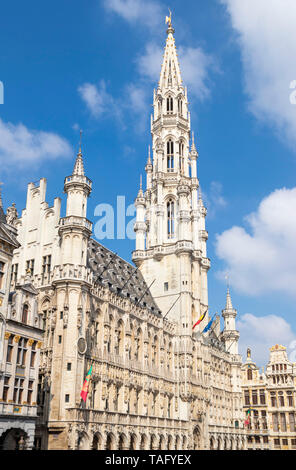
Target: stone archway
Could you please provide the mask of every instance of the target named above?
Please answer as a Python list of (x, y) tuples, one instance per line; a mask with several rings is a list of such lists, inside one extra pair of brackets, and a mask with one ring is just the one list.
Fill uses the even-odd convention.
[(0, 440), (0, 450), (26, 450), (27, 446), (27, 444), (28, 436), (26, 432), (19, 428), (11, 428), (1, 435)]
[(148, 438), (144, 433), (141, 437), (140, 444), (140, 450), (149, 450), (148, 447)]
[(176, 436), (175, 445), (175, 449), (177, 450), (181, 450), (182, 446), (181, 445), (181, 440), (179, 435)]
[(196, 427), (193, 432), (193, 449), (196, 450), (201, 450), (201, 435), (199, 427)]
[(217, 442), (217, 450), (222, 450), (222, 442), (221, 437), (218, 437)]
[(106, 441), (106, 450), (116, 450), (115, 440), (115, 436), (111, 433), (110, 432), (107, 436)]
[(169, 450), (173, 450), (173, 438), (170, 434), (168, 437), (167, 444), (167, 449)]
[(137, 450), (137, 436), (134, 434), (133, 433), (130, 437), (130, 445), (129, 450)]
[(78, 450), (90, 450), (89, 439), (88, 435), (85, 433), (81, 433), (83, 434), (79, 435), (78, 444)]
[(166, 447), (166, 441), (164, 436), (162, 435), (160, 436), (159, 445), (159, 449), (162, 450), (167, 450)]
[(102, 448), (102, 437), (100, 433), (96, 433), (93, 438), (93, 442), (92, 447), (93, 450), (101, 450)]

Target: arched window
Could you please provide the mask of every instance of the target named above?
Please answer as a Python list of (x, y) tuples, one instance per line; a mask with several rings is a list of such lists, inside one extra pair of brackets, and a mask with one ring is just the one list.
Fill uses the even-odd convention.
[(181, 174), (184, 174), (184, 144), (185, 143), (181, 142), (179, 144), (179, 167)]
[(168, 238), (174, 238), (175, 232), (175, 205), (173, 200), (169, 200), (169, 201), (167, 204), (167, 213), (168, 233)]
[(182, 117), (183, 113), (183, 102), (181, 98), (179, 98), (178, 101), (178, 112)]
[(173, 112), (173, 99), (171, 96), (167, 98), (167, 112), (168, 114), (172, 114)]
[(247, 375), (248, 380), (252, 380), (252, 371), (253, 370), (249, 369), (248, 368)]
[(160, 100), (158, 100), (158, 118), (161, 114), (162, 108), (162, 104)]
[(28, 320), (28, 305), (26, 304), (23, 305), (22, 318), (22, 323), (27, 324)]
[(174, 171), (174, 143), (170, 138), (167, 143), (167, 168), (168, 172), (170, 172)]

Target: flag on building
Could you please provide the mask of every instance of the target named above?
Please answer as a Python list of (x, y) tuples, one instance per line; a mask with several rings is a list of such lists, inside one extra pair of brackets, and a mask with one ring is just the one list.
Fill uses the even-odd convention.
[(210, 321), (203, 331), (202, 333), (204, 333), (208, 332), (211, 328), (216, 316), (215, 314), (214, 316)]
[(88, 392), (89, 387), (89, 383), (92, 373), (92, 366), (93, 368), (92, 364), (88, 372), (82, 388), (81, 393), (80, 395), (83, 401), (86, 402), (86, 400)]
[(198, 321), (197, 321), (193, 327), (193, 331), (197, 325), (198, 326), (201, 322), (202, 322), (206, 315), (207, 311), (207, 309), (201, 316)]
[(249, 408), (246, 412), (248, 417), (247, 420), (244, 421), (244, 425), (247, 426), (250, 424), (250, 417), (252, 408)]

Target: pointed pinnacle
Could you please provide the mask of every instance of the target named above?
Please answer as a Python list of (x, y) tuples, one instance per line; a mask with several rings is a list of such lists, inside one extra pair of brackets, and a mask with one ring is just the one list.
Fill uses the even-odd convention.
[(229, 287), (227, 289), (226, 307), (227, 310), (231, 310), (233, 309), (231, 297)]

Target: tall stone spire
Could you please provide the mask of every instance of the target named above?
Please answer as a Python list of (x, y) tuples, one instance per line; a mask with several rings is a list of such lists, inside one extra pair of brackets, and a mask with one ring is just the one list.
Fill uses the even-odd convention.
[(226, 307), (226, 309), (229, 310), (233, 310), (232, 302), (230, 292), (229, 286), (227, 289)]
[[(158, 86), (153, 95), (153, 113), (151, 121), (152, 146), (145, 169), (147, 176), (147, 187), (142, 196), (136, 198), (137, 220), (135, 225), (136, 237), (136, 249), (133, 254), (133, 260), (142, 273), (148, 285), (154, 281), (151, 292), (164, 316), (168, 312), (168, 318), (177, 321), (186, 335), (192, 335), (192, 328), (203, 312), (208, 311), (207, 273), (210, 267), (210, 262), (206, 253), (207, 232), (205, 228), (206, 210), (198, 204), (198, 196), (199, 182), (197, 176), (197, 163), (198, 155), (193, 138), (191, 151), (191, 128), (187, 90), (183, 85), (175, 42), (171, 16), (165, 19), (168, 26), (162, 66)], [(199, 327), (203, 328), (208, 320), (208, 312)]]
[(175, 44), (174, 33), (175, 31), (170, 21), (167, 33), (167, 38), (164, 53), (164, 57), (160, 75), (159, 88), (163, 90), (173, 87), (178, 87), (178, 88), (182, 86), (182, 81), (180, 67), (176, 48)]
[(91, 193), (92, 187), (92, 183), (90, 179), (85, 176), (83, 160), (81, 148), (81, 143), (82, 131), (80, 131), (80, 139), (79, 150), (76, 159), (73, 171), (71, 175), (65, 178), (64, 186), (64, 190), (67, 195), (67, 206), (66, 213), (67, 217), (70, 216), (76, 216), (85, 218), (87, 209), (87, 199)]

